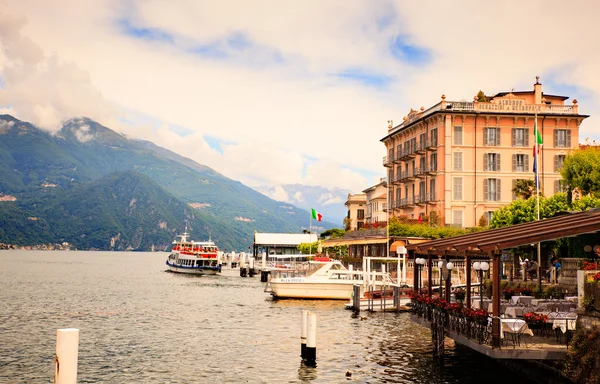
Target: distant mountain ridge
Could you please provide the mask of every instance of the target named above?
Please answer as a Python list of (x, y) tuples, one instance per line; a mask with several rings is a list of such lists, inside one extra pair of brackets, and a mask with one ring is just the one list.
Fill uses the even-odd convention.
[[(22, 244), (39, 244), (43, 240), (50, 242), (68, 241), (82, 248), (147, 250), (166, 247), (188, 222), (193, 239), (211, 238), (223, 249), (243, 251), (252, 244), (254, 231), (299, 233), (309, 225), (309, 212), (288, 204), (276, 201), (203, 165), (146, 141), (129, 139), (87, 118), (70, 119), (54, 136), (9, 115), (0, 115), (0, 194), (15, 195), (17, 201), (0, 201), (0, 242)], [(96, 228), (94, 232), (86, 217), (96, 217), (105, 233)], [(323, 222), (318, 224), (322, 230), (336, 226), (330, 222)], [(63, 224), (69, 221), (65, 217), (70, 217), (77, 230)], [(34, 217), (39, 226), (30, 226), (30, 217)], [(143, 216), (140, 206), (149, 211)], [(129, 185), (130, 189), (119, 187), (118, 184)], [(41, 238), (31, 231), (39, 230)], [(127, 208), (126, 201), (134, 208)], [(91, 238), (95, 241), (80, 240)], [(62, 228), (62, 232), (53, 228)]]

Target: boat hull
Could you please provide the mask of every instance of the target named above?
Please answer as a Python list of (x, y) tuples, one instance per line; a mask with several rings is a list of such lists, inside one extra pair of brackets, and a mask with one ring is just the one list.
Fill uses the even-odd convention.
[(221, 272), (221, 266), (214, 267), (206, 266), (182, 266), (170, 264), (167, 260), (166, 264), (168, 270), (172, 272), (179, 273), (198, 275), (215, 275)]
[(271, 280), (269, 284), (270, 288), (270, 293), (276, 298), (309, 299), (349, 300), (353, 291), (353, 286), (357, 282), (349, 283), (325, 283), (307, 282), (303, 283), (279, 282)]

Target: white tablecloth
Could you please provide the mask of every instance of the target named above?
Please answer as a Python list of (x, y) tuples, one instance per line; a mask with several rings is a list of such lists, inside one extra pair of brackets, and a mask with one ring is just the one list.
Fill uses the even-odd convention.
[(511, 297), (511, 301), (514, 305), (515, 304), (521, 303), (527, 305), (531, 304), (531, 303), (534, 298), (533, 296), (513, 296)]
[(519, 306), (507, 306), (505, 310), (504, 314), (513, 318), (522, 317), (524, 313), (528, 310), (528, 308)]
[(552, 312), (548, 314), (548, 320), (546, 321), (554, 323), (552, 329), (561, 329), (562, 333), (566, 333), (568, 328), (568, 330), (576, 330), (577, 315), (569, 312)]
[(533, 336), (533, 333), (531, 329), (529, 329), (528, 325), (524, 320), (518, 319), (501, 319), (501, 324), (500, 337), (504, 339), (504, 333), (529, 334), (527, 335)]

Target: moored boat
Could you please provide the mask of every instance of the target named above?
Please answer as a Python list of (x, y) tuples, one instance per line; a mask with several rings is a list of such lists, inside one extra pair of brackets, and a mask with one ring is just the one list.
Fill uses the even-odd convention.
[(173, 246), (171, 252), (166, 260), (166, 264), (169, 271), (180, 273), (203, 275), (214, 275), (221, 272), (222, 267), (219, 256), (219, 250), (215, 243), (209, 239), (208, 241), (198, 241), (188, 240), (187, 227), (183, 234), (178, 236), (181, 239), (173, 241)]
[(340, 261), (326, 258), (314, 258), (316, 259), (294, 267), (274, 268), (270, 269), (270, 277), (264, 290), (270, 293), (275, 298), (318, 299), (348, 300), (352, 295), (354, 285), (362, 285), (364, 281), (364, 273), (361, 271), (355, 271), (351, 269), (347, 269)]

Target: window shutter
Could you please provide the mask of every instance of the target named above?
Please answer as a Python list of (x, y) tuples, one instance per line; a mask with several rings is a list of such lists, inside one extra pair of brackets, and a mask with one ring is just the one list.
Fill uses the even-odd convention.
[(500, 146), (501, 142), (500, 135), (501, 132), (500, 128), (495, 128), (496, 132), (495, 138), (495, 142), (494, 145), (499, 146)]
[(488, 171), (489, 169), (489, 154), (485, 153), (484, 153), (484, 171)]
[(570, 130), (566, 130), (565, 134), (566, 138), (566, 147), (569, 148), (571, 147), (571, 132)]
[(516, 134), (517, 130), (518, 129), (514, 128), (512, 130), (512, 145), (513, 147), (517, 145), (516, 142)]
[(558, 147), (558, 130), (555, 129), (554, 132), (554, 146), (555, 148)]
[(554, 172), (558, 172), (559, 170), (559, 157), (560, 156), (556, 155), (554, 157)]
[(500, 171), (500, 167), (501, 159), (499, 152), (498, 154), (495, 154), (495, 171)]
[(559, 192), (559, 180), (555, 180), (554, 183), (554, 192), (555, 194)]
[(524, 130), (524, 146), (527, 147), (529, 146), (529, 129), (527, 128), (525, 129)]
[(496, 179), (496, 201), (501, 201), (501, 179)]
[(484, 128), (484, 145), (488, 145), (489, 137), (489, 128)]
[(527, 172), (528, 172), (529, 168), (529, 155), (524, 155), (524, 170), (522, 171)]
[(516, 170), (517, 155), (515, 154), (513, 154), (512, 157), (512, 171), (515, 172)]
[(484, 199), (485, 201), (489, 200), (489, 186), (488, 179), (485, 179), (483, 180), (484, 184)]

